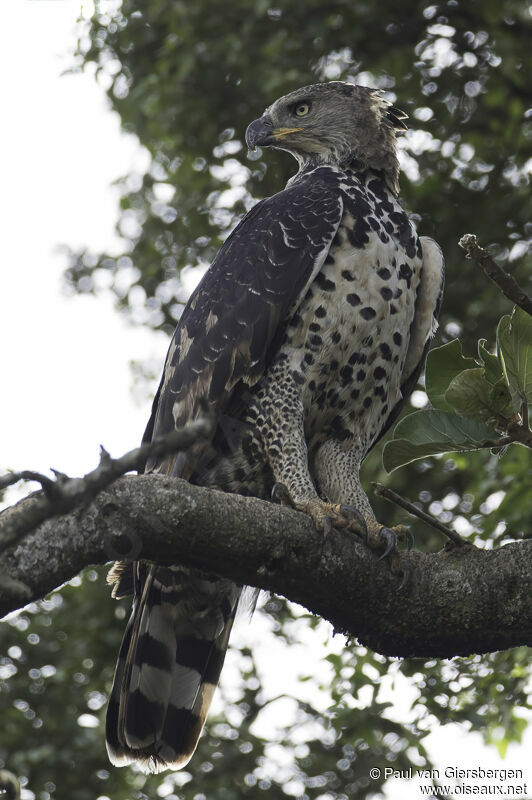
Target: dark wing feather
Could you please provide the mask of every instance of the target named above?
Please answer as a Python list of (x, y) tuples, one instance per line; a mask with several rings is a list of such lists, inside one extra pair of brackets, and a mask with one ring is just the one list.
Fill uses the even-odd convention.
[[(185, 424), (198, 416), (205, 400), (218, 420), (238, 384), (253, 385), (261, 378), (279, 343), (285, 324), (295, 312), (315, 276), (323, 264), (342, 217), (343, 208), (335, 171), (321, 169), (319, 179), (304, 180), (257, 204), (246, 216), (228, 238), (187, 304), (171, 342), (162, 379), (145, 435), (146, 442)], [(146, 470), (187, 476), (202, 450), (170, 457), (161, 462), (152, 461), (147, 464)]]

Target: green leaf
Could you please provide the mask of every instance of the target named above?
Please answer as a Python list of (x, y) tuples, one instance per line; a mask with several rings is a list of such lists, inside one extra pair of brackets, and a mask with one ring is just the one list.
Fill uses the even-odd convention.
[(503, 377), (503, 373), (500, 361), (497, 356), (488, 351), (485, 346), (486, 340), (481, 338), (478, 342), (478, 352), (479, 360), (482, 364), (484, 368), (484, 373), (486, 378), (490, 383), (495, 384)]
[(399, 467), (418, 459), (431, 455), (448, 452), (464, 452), (492, 446), (498, 438), (498, 434), (483, 422), (469, 417), (463, 418), (455, 414), (437, 410), (430, 410), (416, 412), (405, 417), (395, 428), (394, 439), (386, 444), (383, 453), (383, 463), (386, 470), (390, 472)]
[(466, 370), (454, 377), (445, 395), (446, 400), (456, 413), (460, 416), (480, 417), (486, 421), (491, 418), (503, 417), (507, 418), (512, 416), (511, 399), (506, 381), (502, 373), (498, 381), (493, 384), (485, 378), (485, 370), (482, 366), (475, 369)]
[(506, 315), (500, 320), (497, 330), (497, 341), (498, 351), (502, 361), (504, 373), (508, 382), (512, 403), (513, 411), (520, 412), (523, 403), (532, 404), (532, 317), (516, 306), (511, 316)]
[(495, 741), (495, 745), (499, 755), (501, 759), (504, 759), (506, 755), (508, 747), (510, 742), (506, 737), (498, 741)]
[(452, 411), (452, 408), (445, 398), (446, 391), (454, 377), (465, 370), (476, 367), (476, 362), (471, 358), (465, 358), (462, 353), (462, 348), (460, 340), (456, 339), (446, 344), (429, 351), (427, 359), (426, 374), (426, 391), (433, 408), (445, 411)]
[(499, 380), (492, 388), (490, 394), (490, 403), (489, 407), (495, 414), (509, 419), (512, 415), (512, 405), (510, 392), (505, 377), (501, 376)]
[(454, 377), (445, 393), (445, 400), (459, 416), (475, 416), (483, 412), (488, 408), (491, 385), (484, 376), (484, 367), (476, 367), (478, 368), (465, 370)]
[(503, 371), (508, 383), (512, 399), (512, 407), (518, 412), (522, 402), (519, 396), (518, 391), (516, 367), (511, 331), (511, 319), (509, 315), (505, 315), (500, 319), (497, 329), (497, 346), (503, 369)]

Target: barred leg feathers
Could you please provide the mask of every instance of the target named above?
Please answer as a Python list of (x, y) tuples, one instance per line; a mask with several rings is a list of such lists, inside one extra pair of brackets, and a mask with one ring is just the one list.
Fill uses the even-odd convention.
[(225, 656), (241, 589), (230, 581), (177, 567), (165, 568), (139, 564), (134, 604), (121, 647), (107, 712), (106, 729), (107, 748), (110, 760), (116, 767), (137, 763), (144, 772), (151, 773), (184, 767), (193, 755), (219, 679)]

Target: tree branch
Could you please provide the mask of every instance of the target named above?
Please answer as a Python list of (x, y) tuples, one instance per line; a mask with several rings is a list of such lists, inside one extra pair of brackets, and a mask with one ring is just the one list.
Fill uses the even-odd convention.
[(209, 418), (202, 418), (190, 423), (184, 428), (175, 430), (166, 435), (132, 450), (117, 459), (112, 459), (102, 445), (100, 449), (100, 462), (98, 467), (81, 478), (71, 478), (54, 470), (56, 481), (35, 471), (12, 472), (0, 477), (0, 490), (23, 480), (36, 481), (41, 484), (43, 491), (35, 493), (26, 499), (23, 506), (17, 506), (17, 513), (12, 515), (10, 507), (0, 514), (0, 552), (44, 521), (75, 508), (82, 503), (86, 503), (119, 477), (130, 471), (142, 470), (147, 459), (151, 457), (166, 455), (192, 447), (196, 442), (210, 435), (213, 423)]
[[(509, 544), (497, 550), (480, 550), (470, 545), (433, 554), (414, 552), (400, 554), (412, 575), (405, 589), (396, 591), (401, 578), (391, 574), (389, 566), (347, 532), (334, 530), (325, 542), (306, 515), (271, 503), (194, 486), (182, 480), (153, 475), (121, 477), (86, 506), (46, 521), (3, 553), (0, 567), (14, 580), (26, 585), (29, 594), (22, 602), (38, 599), (89, 565), (124, 558), (141, 558), (163, 564), (180, 563), (282, 594), (329, 620), (333, 626), (376, 651), (393, 656), (446, 657), (532, 644), (532, 600), (528, 586), (532, 563), (532, 540)], [(22, 601), (3, 584), (0, 589), (0, 615), (20, 607)], [(23, 513), (28, 499), (11, 508), (11, 514)]]
[(489, 278), (497, 284), (505, 296), (515, 304), (522, 308), (528, 314), (532, 315), (532, 300), (518, 284), (512, 276), (508, 273), (499, 265), (495, 261), (484, 248), (479, 245), (477, 237), (472, 234), (465, 234), (459, 241), (459, 246), (463, 248), (466, 252), (466, 257), (475, 260), (477, 264), (481, 267)]
[(457, 547), (464, 546), (469, 543), (465, 540), (455, 531), (447, 527), (436, 518), (416, 506), (387, 487), (375, 482), (371, 484), (376, 494), (396, 504), (413, 515), (416, 516), (442, 533), (454, 543)]

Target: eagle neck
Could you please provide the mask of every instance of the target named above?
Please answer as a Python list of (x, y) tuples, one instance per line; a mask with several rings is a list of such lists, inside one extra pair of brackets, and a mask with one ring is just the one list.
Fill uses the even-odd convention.
[(394, 197), (398, 197), (399, 189), (398, 181), (399, 175), (399, 167), (392, 174), (384, 168), (376, 168), (355, 156), (352, 155), (347, 158), (340, 160), (325, 160), (322, 158), (309, 158), (305, 160), (300, 159), (300, 167), (297, 173), (289, 179), (286, 185), (288, 187), (305, 179), (316, 169), (320, 167), (329, 167), (336, 171), (345, 172), (350, 172), (360, 179), (363, 184), (367, 181), (369, 176), (378, 178), (384, 184), (386, 188)]

